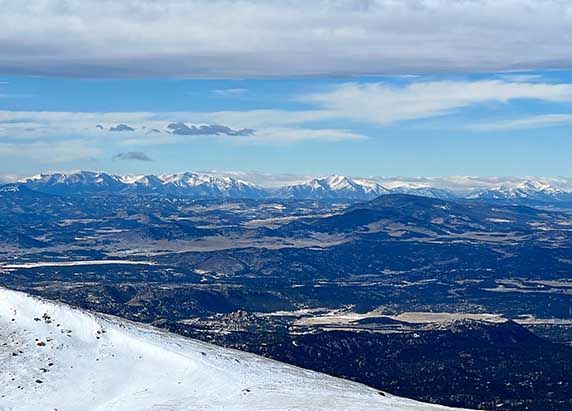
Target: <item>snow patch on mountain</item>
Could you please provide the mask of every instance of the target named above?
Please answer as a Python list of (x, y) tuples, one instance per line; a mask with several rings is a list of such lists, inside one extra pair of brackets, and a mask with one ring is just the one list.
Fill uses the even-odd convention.
[(15, 184), (6, 184), (8, 185), (0, 186), (0, 192), (5, 193), (14, 193), (20, 191), (20, 186)]

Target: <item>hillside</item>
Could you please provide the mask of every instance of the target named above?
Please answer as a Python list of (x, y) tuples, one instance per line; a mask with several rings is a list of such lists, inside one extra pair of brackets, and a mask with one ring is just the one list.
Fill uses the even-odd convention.
[(296, 409), (359, 410), (368, 409), (393, 410), (436, 410), (444, 408), (395, 397), (361, 385), (287, 365), (257, 356), (188, 339), (113, 317), (87, 313), (62, 304), (45, 301), (17, 292), (0, 289), (0, 332), (2, 343), (0, 351), (0, 408), (4, 410), (71, 410), (82, 409), (105, 410), (145, 410), (150, 409), (173, 410), (222, 409), (245, 410), (260, 409), (269, 410)]

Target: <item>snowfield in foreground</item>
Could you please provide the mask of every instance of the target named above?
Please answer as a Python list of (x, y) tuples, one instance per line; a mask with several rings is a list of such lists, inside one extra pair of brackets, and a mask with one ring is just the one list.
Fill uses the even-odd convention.
[(22, 293), (0, 289), (0, 410), (212, 410), (226, 409), (231, 410), (398, 410), (414, 411), (447, 409), (385, 394), (365, 386), (291, 366), (246, 353), (192, 340), (113, 317), (89, 313), (61, 304), (38, 299)]

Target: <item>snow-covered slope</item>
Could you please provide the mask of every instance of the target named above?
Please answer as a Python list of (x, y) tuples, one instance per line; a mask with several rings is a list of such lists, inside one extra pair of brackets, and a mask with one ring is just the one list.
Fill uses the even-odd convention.
[(201, 174), (190, 172), (170, 174), (158, 176), (163, 183), (163, 191), (172, 194), (184, 194), (197, 196), (212, 197), (245, 198), (261, 198), (265, 196), (265, 191), (261, 188), (251, 183), (230, 177), (222, 177), (205, 174)]
[(313, 179), (303, 183), (288, 186), (276, 191), (275, 196), (281, 198), (308, 199), (338, 199), (369, 200), (389, 192), (384, 187), (372, 180), (362, 179), (354, 179), (344, 176), (333, 175), (325, 177)]
[(0, 409), (6, 410), (188, 410), (388, 410), (418, 411), (447, 409), (385, 394), (362, 385), (294, 367), (253, 355), (192, 340), (113, 317), (93, 314), (5, 289), (0, 290)]
[(164, 183), (159, 177), (152, 175), (136, 175), (134, 176), (130, 175), (120, 177), (122, 183), (126, 185), (125, 189), (130, 190), (135, 192), (150, 193), (157, 192), (161, 192)]

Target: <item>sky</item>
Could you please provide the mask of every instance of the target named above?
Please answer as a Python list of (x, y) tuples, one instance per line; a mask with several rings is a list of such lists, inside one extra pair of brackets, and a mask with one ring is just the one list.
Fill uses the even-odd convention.
[(124, 174), (176, 172), (186, 170), (250, 171), (307, 175), (345, 174), (355, 176), (572, 176), (572, 3), (558, 0), (320, 0), (316, 1), (146, 0), (99, 1), (83, 0), (31, 0), (24, 2), (0, 0), (0, 153), (0, 179), (8, 180), (41, 172), (86, 169)]

